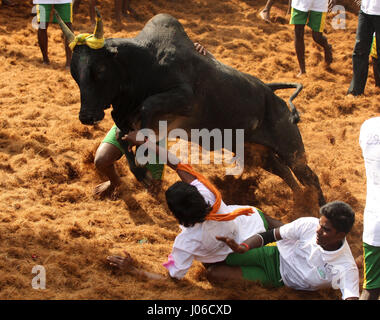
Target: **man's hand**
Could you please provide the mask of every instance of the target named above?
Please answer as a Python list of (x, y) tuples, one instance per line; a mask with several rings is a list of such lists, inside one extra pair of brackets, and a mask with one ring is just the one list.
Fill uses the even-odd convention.
[(130, 255), (125, 251), (124, 250), (125, 257), (117, 256), (108, 256), (107, 259), (109, 265), (121, 271), (126, 272), (132, 271), (134, 268), (134, 266), (132, 264), (133, 261)]
[(199, 43), (195, 42), (194, 45), (194, 46), (196, 50), (197, 51), (201, 54), (206, 56), (207, 55), (207, 51), (204, 46)]
[(235, 252), (238, 253), (244, 253), (248, 251), (248, 248), (242, 245), (237, 244), (236, 241), (230, 238), (226, 237), (222, 237), (216, 236), (216, 239), (225, 243)]
[(137, 130), (135, 131), (131, 131), (124, 135), (121, 139), (126, 141), (129, 142), (130, 146), (138, 146), (144, 144), (147, 140), (146, 136), (144, 139), (145, 140), (137, 140), (137, 136), (139, 131)]

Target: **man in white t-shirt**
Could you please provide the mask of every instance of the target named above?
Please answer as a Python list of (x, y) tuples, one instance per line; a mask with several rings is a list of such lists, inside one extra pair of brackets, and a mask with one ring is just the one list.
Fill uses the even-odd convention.
[(380, 117), (375, 117), (365, 121), (361, 127), (359, 141), (362, 151), (366, 170), (367, 184), (367, 191), (366, 204), (364, 212), (363, 230), (364, 272), (363, 291), (360, 298), (368, 300), (377, 300), (380, 296)]
[[(38, 32), (38, 41), (39, 45), (43, 58), (43, 64), (51, 64), (48, 56), (48, 37), (47, 30), (50, 20), (51, 12), (54, 7), (58, 14), (70, 29), (73, 31), (72, 22), (72, 0), (33, 0), (33, 4), (37, 4), (37, 17), (39, 25)], [(70, 68), (71, 58), (71, 51), (65, 38), (64, 43), (65, 41), (66, 68)], [(52, 23), (58, 23), (54, 15), (53, 16)]]
[[(176, 171), (181, 180), (172, 185), (166, 192), (166, 200), (169, 208), (179, 223), (182, 230), (175, 240), (169, 259), (164, 265), (167, 269), (171, 278), (182, 279), (190, 268), (194, 260), (204, 263), (207, 267), (211, 264), (223, 262), (232, 251), (230, 247), (216, 239), (216, 236), (221, 235), (232, 238), (239, 242), (254, 234), (283, 225), (280, 221), (270, 218), (258, 209), (251, 206), (226, 205), (222, 200), (219, 191), (206, 179), (201, 175), (193, 170), (190, 166), (181, 164), (178, 159), (164, 149), (148, 141), (147, 146), (158, 154), (164, 152), (164, 158), (168, 159), (168, 166)], [(107, 257), (110, 265), (136, 275), (143, 275), (154, 279), (162, 277), (132, 266), (129, 255), (125, 253), (126, 257), (115, 256)], [(131, 132), (122, 139), (127, 141), (132, 145), (140, 145), (145, 142), (135, 140), (137, 132)]]
[[(351, 94), (355, 96), (363, 94), (368, 76), (369, 58), (372, 41), (374, 32), (380, 35), (380, 0), (361, 0), (361, 7), (358, 18), (358, 25), (356, 33), (356, 41), (352, 57), (353, 67), (353, 77), (348, 90), (347, 94)], [(377, 56), (380, 56), (379, 49), (380, 48), (379, 37), (376, 37)], [(380, 59), (377, 59), (377, 68), (380, 69)]]
[[(354, 212), (348, 204), (339, 201), (335, 201), (326, 204), (320, 208), (321, 219), (310, 217), (304, 217), (274, 229), (251, 237), (241, 244), (232, 239), (224, 237), (218, 237), (219, 240), (229, 245), (235, 253), (228, 256), (229, 265), (217, 265), (210, 270), (209, 279), (226, 281), (227, 279), (259, 281), (265, 285), (276, 287), (283, 285), (299, 290), (307, 290), (312, 291), (330, 287), (341, 290), (343, 299), (359, 299), (359, 272), (345, 237), (352, 227), (354, 222)], [(277, 240), (277, 247), (269, 247), (264, 245)], [(244, 261), (244, 267), (241, 266)]]

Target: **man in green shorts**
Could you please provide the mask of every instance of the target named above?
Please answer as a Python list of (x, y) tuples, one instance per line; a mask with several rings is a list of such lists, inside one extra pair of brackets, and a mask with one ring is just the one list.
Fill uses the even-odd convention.
[[(313, 217), (304, 217), (279, 227), (255, 235), (240, 243), (228, 237), (216, 237), (221, 241), (228, 245), (234, 252), (227, 257), (224, 264), (212, 266), (208, 273), (209, 279), (222, 281), (229, 280), (242, 280), (257, 281), (268, 287), (280, 287), (284, 285), (297, 290), (313, 291), (330, 287), (334, 289), (340, 289), (344, 300), (355, 300), (359, 298), (359, 273), (346, 238), (354, 223), (355, 218), (352, 208), (346, 203), (339, 201), (334, 201), (320, 207), (320, 219)], [(277, 246), (265, 246), (276, 240)]]
[[(43, 58), (43, 64), (50, 64), (50, 61), (48, 57), (48, 37), (47, 30), (50, 20), (51, 12), (53, 8), (56, 10), (62, 19), (73, 32), (72, 21), (72, 0), (33, 0), (33, 4), (37, 4), (37, 17), (39, 25), (38, 34), (38, 41), (39, 45)], [(70, 67), (71, 59), (71, 51), (65, 38), (66, 69)], [(57, 23), (55, 16), (53, 14), (53, 19), (52, 23)]]
[(323, 32), (325, 25), (326, 17), (329, 5), (328, 0), (292, 0), (292, 4), (290, 24), (295, 25), (295, 48), (300, 70), (298, 76), (306, 73), (305, 62), (304, 28), (306, 24), (312, 29), (312, 38), (317, 44), (323, 47), (325, 56), (325, 61), (327, 65), (331, 64), (333, 60), (332, 53), (332, 47), (328, 43), (327, 38), (323, 36), (322, 32)]

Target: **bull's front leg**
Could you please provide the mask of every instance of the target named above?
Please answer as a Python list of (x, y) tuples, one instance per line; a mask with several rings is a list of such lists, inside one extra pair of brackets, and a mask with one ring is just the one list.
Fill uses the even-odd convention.
[(165, 120), (164, 116), (170, 114), (170, 115), (187, 116), (191, 114), (194, 98), (193, 91), (189, 84), (183, 84), (172, 89), (149, 97), (143, 102), (138, 115), (140, 122), (140, 128), (153, 128), (151, 127), (158, 124), (152, 124), (155, 119)]

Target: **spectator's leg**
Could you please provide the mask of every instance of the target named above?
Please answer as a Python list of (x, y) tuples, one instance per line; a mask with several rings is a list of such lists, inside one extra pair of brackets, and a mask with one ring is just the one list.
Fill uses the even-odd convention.
[(78, 12), (81, 1), (82, 0), (73, 0), (73, 12), (76, 13)]
[(38, 30), (38, 42), (43, 58), (43, 63), (48, 65), (49, 63), (50, 65), (50, 61), (48, 57), (48, 37), (47, 33), (48, 23), (45, 23), (44, 27), (42, 22)]
[(95, 12), (96, 0), (89, 0), (89, 6), (90, 20), (93, 25), (95, 25), (96, 21), (95, 23)]
[(52, 5), (48, 5), (38, 4), (37, 7), (37, 17), (39, 25), (39, 27), (37, 33), (38, 42), (42, 55), (44, 64), (49, 64), (50, 62), (48, 56), (48, 36), (47, 32), (49, 19), (50, 14)]
[(120, 25), (121, 24), (121, 20), (122, 4), (122, 0), (116, 0), (114, 1), (115, 5), (115, 18), (116, 24)]
[(264, 20), (268, 22), (270, 22), (270, 12), (271, 8), (275, 1), (276, 0), (268, 0), (264, 8), (259, 14), (260, 17)]
[(331, 45), (329, 45), (326, 37), (320, 32), (312, 31), (312, 37), (315, 42), (319, 45), (323, 47), (325, 56), (325, 61), (327, 65), (331, 64), (333, 60), (332, 53), (332, 49)]
[[(379, 37), (376, 36), (376, 47), (377, 59), (372, 59), (373, 64), (373, 68), (375, 80), (376, 87), (380, 87), (380, 16), (374, 16), (372, 17), (376, 35), (377, 35), (378, 33)], [(375, 69), (375, 65), (377, 66)]]
[(360, 11), (358, 19), (358, 25), (356, 35), (356, 41), (352, 57), (353, 67), (353, 77), (348, 90), (348, 94), (357, 95), (363, 94), (367, 79), (368, 73), (369, 59), (369, 55), (372, 41), (373, 37), (374, 28), (370, 22), (368, 16), (361, 11)]
[(379, 59), (372, 57), (372, 61), (373, 71), (375, 82), (376, 87), (380, 87), (380, 82), (379, 65)]
[(306, 73), (305, 64), (305, 52), (304, 35), (304, 31), (305, 25), (299, 24), (295, 24), (295, 48), (298, 61), (300, 70), (299, 75), (298, 73), (299, 76)]
[(122, 14), (127, 17), (128, 13), (137, 19), (139, 19), (139, 15), (137, 13), (131, 6), (131, 0), (122, 0)]

